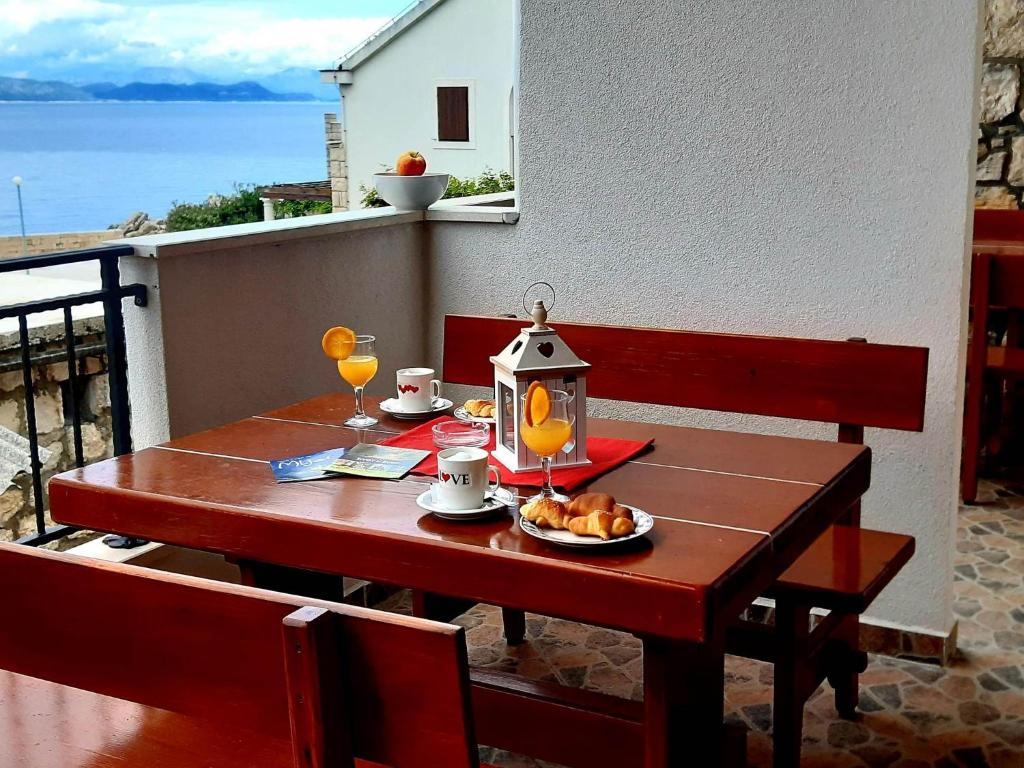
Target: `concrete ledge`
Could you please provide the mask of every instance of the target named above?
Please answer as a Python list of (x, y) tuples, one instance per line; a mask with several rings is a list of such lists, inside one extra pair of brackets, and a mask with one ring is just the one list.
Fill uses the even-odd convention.
[(391, 207), (318, 215), (153, 235), (109, 241), (107, 244), (128, 245), (134, 248), (137, 256), (156, 258), (210, 251), (281, 243), (310, 238), (319, 238), (335, 234), (379, 227), (416, 223), (425, 220), (425, 213), (420, 211), (400, 213)]

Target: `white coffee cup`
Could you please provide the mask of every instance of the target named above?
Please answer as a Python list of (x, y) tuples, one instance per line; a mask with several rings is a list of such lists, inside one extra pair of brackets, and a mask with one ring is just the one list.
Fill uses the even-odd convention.
[[(479, 448), (471, 447), (444, 449), (438, 453), (438, 482), (435, 488), (436, 501), (448, 510), (469, 510), (481, 508), (486, 494), (500, 488), (501, 480), (500, 472), (497, 467), (488, 464), (488, 452)], [(492, 471), (496, 482), (492, 485), (488, 482)]]
[(409, 412), (425, 412), (431, 410), (434, 401), (440, 397), (441, 387), (441, 382), (434, 378), (435, 370), (427, 368), (406, 368), (397, 370), (397, 388), (399, 405), (402, 411)]

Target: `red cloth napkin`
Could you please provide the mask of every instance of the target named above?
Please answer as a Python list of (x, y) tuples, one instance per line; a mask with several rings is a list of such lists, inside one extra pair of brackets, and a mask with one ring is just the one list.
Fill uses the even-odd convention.
[[(626, 462), (653, 443), (653, 438), (645, 441), (639, 441), (591, 436), (587, 438), (587, 454), (592, 464), (565, 468), (552, 468), (552, 484), (569, 491), (585, 485), (595, 478)], [(437, 423), (454, 420), (448, 417), (440, 417), (401, 434), (381, 441), (383, 445), (432, 451), (411, 472), (418, 475), (437, 476), (437, 453), (439, 449), (433, 443), (432, 427)], [(514, 473), (495, 460), (495, 464), (501, 470), (503, 483), (524, 486), (542, 487), (544, 474), (538, 469)], [(495, 446), (495, 434), (493, 428), (487, 450), (493, 450)]]

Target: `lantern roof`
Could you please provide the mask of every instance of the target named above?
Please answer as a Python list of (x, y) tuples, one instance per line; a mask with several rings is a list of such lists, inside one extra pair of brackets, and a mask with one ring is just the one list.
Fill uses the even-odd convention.
[(499, 354), (489, 359), (493, 364), (511, 373), (586, 371), (591, 366), (579, 358), (558, 335), (555, 331), (546, 325), (546, 311), (542, 301), (538, 300), (535, 304), (533, 312), (534, 325), (523, 329)]

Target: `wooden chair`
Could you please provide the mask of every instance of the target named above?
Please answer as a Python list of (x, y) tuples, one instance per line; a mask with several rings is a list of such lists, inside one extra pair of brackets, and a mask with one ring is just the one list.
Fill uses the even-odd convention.
[(5, 588), (0, 633), (0, 760), (2, 768), (252, 768), (348, 768), (373, 765), (473, 768), (479, 764), (470, 711), (470, 689), (463, 629), (369, 610), (102, 562), (2, 543), (0, 547), (0, 582)]
[[(976, 501), (981, 450), (983, 413), (986, 397), (998, 401), (1005, 380), (1024, 375), (1024, 349), (1021, 345), (1021, 313), (1024, 309), (1024, 255), (981, 252), (973, 254), (970, 301), (972, 320), (972, 330), (967, 359), (967, 387), (965, 401), (961, 489), (964, 500), (969, 503)], [(1001, 337), (1002, 344), (990, 345), (990, 337), (994, 311), (1003, 315), (997, 335)], [(999, 411), (998, 402), (993, 410)]]
[[(928, 351), (922, 348), (864, 343), (863, 339), (832, 341), (748, 336), (566, 323), (551, 324), (574, 351), (593, 366), (588, 376), (589, 397), (836, 423), (840, 442), (863, 443), (864, 427), (919, 431), (923, 429)], [(859, 648), (859, 617), (914, 553), (913, 537), (861, 528), (859, 502), (784, 573), (771, 590), (776, 606), (774, 628), (751, 622), (738, 623), (728, 638), (729, 652), (775, 662), (774, 763), (779, 768), (799, 763), (803, 704), (825, 678), (834, 686), (837, 709), (843, 717), (853, 717), (858, 699), (858, 676), (868, 661)], [(494, 370), (481, 350), (500, 350), (527, 321), (515, 319), (450, 315), (445, 320), (443, 379), (450, 383), (492, 387)], [(521, 612), (503, 609), (509, 642), (521, 641), (525, 623)], [(810, 630), (811, 608), (825, 608), (831, 613)]]
[(973, 241), (977, 243), (983, 241), (998, 241), (1003, 242), (1024, 241), (1024, 211), (995, 209), (975, 209), (973, 216)]

